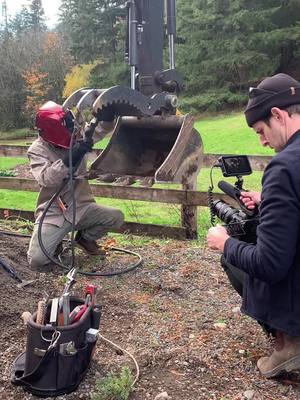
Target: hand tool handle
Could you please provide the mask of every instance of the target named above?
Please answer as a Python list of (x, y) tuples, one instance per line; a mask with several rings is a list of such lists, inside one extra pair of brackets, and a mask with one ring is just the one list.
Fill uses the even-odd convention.
[(44, 322), (45, 315), (46, 305), (45, 301), (42, 300), (38, 302), (37, 312), (36, 323), (40, 325), (44, 325), (45, 320)]

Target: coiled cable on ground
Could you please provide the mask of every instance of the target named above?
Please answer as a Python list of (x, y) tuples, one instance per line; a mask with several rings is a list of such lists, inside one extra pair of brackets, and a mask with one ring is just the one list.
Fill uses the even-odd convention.
[(113, 342), (102, 335), (98, 333), (98, 337), (112, 346), (125, 353), (132, 359), (135, 365), (136, 371), (136, 375), (132, 385), (133, 388), (139, 378), (140, 372), (139, 366), (135, 358), (131, 353), (124, 349), (119, 346)]
[(207, 194), (208, 205), (210, 213), (210, 221), (212, 226), (216, 225), (215, 224), (216, 215), (214, 210), (213, 199), (213, 190), (214, 188), (212, 176), (213, 170), (217, 165), (214, 165), (210, 170), (210, 185), (208, 189)]

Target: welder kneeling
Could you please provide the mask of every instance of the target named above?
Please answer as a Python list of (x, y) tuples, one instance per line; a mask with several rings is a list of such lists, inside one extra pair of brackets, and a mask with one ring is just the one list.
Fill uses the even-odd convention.
[[(87, 172), (87, 153), (91, 151), (94, 143), (99, 140), (113, 128), (114, 115), (103, 116), (103, 120), (93, 127), (89, 126), (84, 130), (82, 137), (72, 137), (74, 130), (74, 117), (70, 111), (64, 111), (63, 107), (53, 102), (49, 101), (38, 110), (36, 117), (36, 125), (40, 135), (29, 148), (28, 153), (32, 173), (40, 187), (35, 214), (35, 225), (28, 252), (28, 260), (31, 268), (42, 272), (51, 270), (51, 261), (41, 249), (38, 238), (38, 226), (46, 206), (59, 187), (65, 183), (62, 189), (49, 208), (44, 216), (41, 231), (44, 246), (49, 256), (54, 257), (64, 238), (72, 229), (72, 222), (75, 222), (75, 244), (90, 255), (100, 255), (104, 253), (95, 241), (100, 238), (110, 230), (122, 226), (124, 219), (123, 213), (117, 209), (96, 204), (88, 181), (85, 177)], [(72, 188), (69, 179), (70, 163), (73, 167), (74, 177)], [(75, 204), (75, 221), (73, 221), (73, 204)], [(70, 145), (72, 149), (71, 156), (69, 151)]]

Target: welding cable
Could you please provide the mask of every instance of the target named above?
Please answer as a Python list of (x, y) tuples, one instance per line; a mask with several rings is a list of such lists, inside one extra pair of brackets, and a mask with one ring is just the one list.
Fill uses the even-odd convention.
[(135, 365), (136, 371), (136, 375), (132, 385), (132, 389), (134, 386), (139, 379), (140, 371), (139, 366), (136, 360), (132, 354), (126, 350), (122, 348), (116, 344), (99, 333), (98, 332), (98, 337), (112, 346), (125, 353), (132, 359)]
[[(119, 275), (127, 273), (135, 269), (142, 264), (143, 260), (140, 254), (132, 251), (120, 248), (112, 247), (111, 246), (110, 250), (127, 254), (132, 255), (138, 258), (137, 262), (125, 269), (115, 272), (113, 271), (105, 273), (91, 273), (79, 270), (78, 269), (78, 273), (83, 275), (90, 276), (96, 276), (94, 277), (100, 276), (107, 277)], [(43, 241), (39, 242), (41, 249), (45, 252), (48, 259), (66, 271), (71, 269), (65, 265), (59, 259), (59, 263), (57, 259), (51, 257), (48, 253), (44, 246)], [(32, 235), (16, 233), (13, 232), (0, 230), (0, 235), (10, 236), (15, 237), (26, 238), (30, 239)], [(46, 205), (47, 211), (61, 190), (60, 190), (53, 196), (53, 200)], [(63, 239), (64, 242), (69, 242), (69, 239)], [(42, 217), (44, 221), (43, 214)]]
[[(71, 242), (72, 256), (71, 267), (66, 266), (65, 264), (51, 256), (47, 251), (43, 243), (42, 238), (42, 226), (46, 215), (50, 207), (54, 201), (59, 195), (61, 191), (65, 186), (66, 180), (64, 180), (61, 186), (57, 191), (51, 198), (46, 205), (39, 222), (38, 233), (38, 239), (41, 249), (48, 259), (66, 271), (70, 271), (74, 265), (75, 261), (75, 257), (74, 234), (75, 230), (76, 210), (76, 202), (74, 186), (74, 181), (73, 183), (74, 176), (73, 174), (78, 167), (80, 163), (79, 161), (73, 168), (72, 148), (74, 137), (72, 133), (70, 146), (69, 151), (69, 175), (70, 189), (72, 198), (73, 210), (72, 219)], [(142, 257), (137, 253), (128, 250), (116, 248), (111, 248), (115, 251), (122, 252), (133, 255), (138, 257), (138, 261), (132, 265), (125, 269), (119, 271), (99, 272), (87, 272), (77, 269), (77, 273), (87, 276), (91, 276), (98, 277), (96, 276), (108, 277), (125, 274), (135, 269), (142, 264)]]
[(27, 234), (15, 233), (13, 232), (0, 230), (0, 235), (11, 236), (16, 237), (31, 238), (31, 235)]
[[(73, 160), (73, 156), (72, 151), (74, 139), (74, 131), (71, 137), (71, 138), (69, 150), (69, 172), (70, 180), (69, 178), (70, 189), (72, 197), (72, 220), (71, 241), (71, 247), (72, 251), (71, 266), (70, 268), (74, 268), (75, 262), (75, 253), (74, 234), (75, 230), (76, 212), (76, 201), (75, 196), (74, 181)], [(78, 163), (77, 167), (78, 167), (81, 161), (81, 159)]]
[[(42, 236), (42, 226), (46, 215), (49, 209), (65, 185), (65, 180), (57, 191), (51, 198), (46, 205), (39, 222), (38, 233), (38, 239), (41, 249), (50, 261), (57, 265), (66, 271), (70, 271), (71, 268), (67, 266), (60, 261), (51, 256), (47, 251), (43, 243)], [(138, 261), (129, 267), (119, 271), (99, 272), (86, 272), (79, 269), (76, 271), (80, 274), (85, 276), (104, 277), (108, 277), (120, 275), (127, 273), (135, 269), (142, 264), (143, 260), (139, 254), (129, 250), (116, 248), (110, 248), (115, 251), (122, 252), (138, 257)]]
[[(110, 251), (121, 252), (127, 254), (132, 255), (138, 258), (138, 261), (127, 268), (116, 272), (111, 271), (106, 273), (91, 273), (79, 270), (78, 269), (78, 273), (83, 275), (96, 277), (99, 276), (107, 277), (124, 274), (132, 271), (142, 264), (143, 260), (140, 254), (129, 250), (114, 247), (110, 247)], [(24, 238), (31, 238), (31, 235), (23, 234), (0, 230), (0, 235), (1, 235)], [(62, 263), (61, 259), (59, 259), (60, 263), (58, 263), (57, 259), (51, 258), (50, 260), (62, 268), (66, 271), (68, 271), (71, 269)], [(69, 239), (63, 239), (63, 242), (69, 242)], [(51, 257), (48, 253), (47, 253), (47, 258)]]
[[(127, 254), (132, 255), (138, 258), (138, 261), (135, 263), (126, 268), (119, 271), (99, 272), (88, 272), (78, 269), (77, 270), (78, 273), (85, 276), (98, 277), (110, 277), (124, 274), (132, 271), (142, 264), (143, 260), (140, 254), (129, 250), (114, 247), (110, 247), (110, 250)], [(64, 267), (62, 263), (57, 265), (61, 266), (61, 267), (66, 270), (70, 270), (65, 265)]]

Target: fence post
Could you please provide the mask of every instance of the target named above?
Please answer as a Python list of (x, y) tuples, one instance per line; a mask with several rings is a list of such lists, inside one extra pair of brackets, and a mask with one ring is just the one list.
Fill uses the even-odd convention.
[[(197, 206), (183, 205), (181, 207), (181, 224), (186, 230), (186, 238), (194, 240), (198, 238), (197, 219)], [(182, 189), (185, 190), (196, 190), (197, 184), (197, 177), (194, 178), (189, 180), (189, 181), (182, 183)]]

